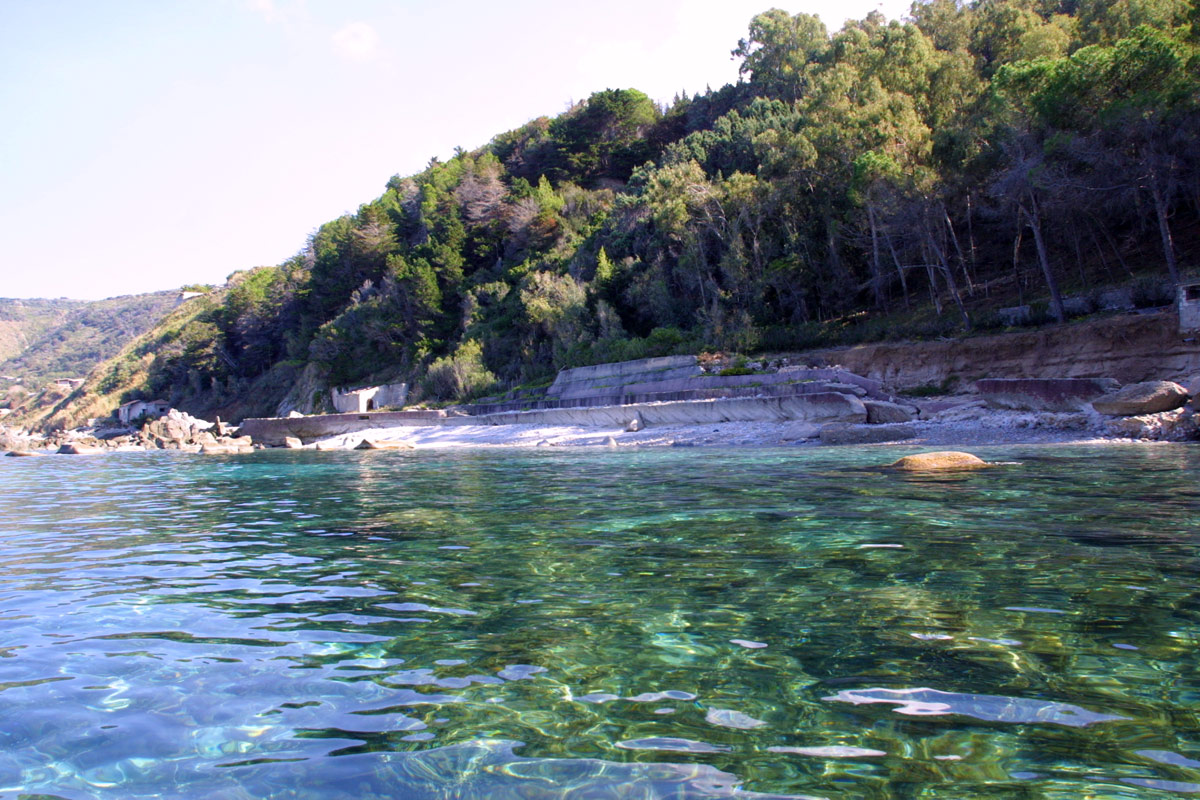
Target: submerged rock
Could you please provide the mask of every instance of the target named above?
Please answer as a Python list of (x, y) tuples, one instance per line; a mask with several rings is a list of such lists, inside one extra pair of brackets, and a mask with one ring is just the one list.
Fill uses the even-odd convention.
[(912, 455), (903, 457), (892, 463), (889, 468), (901, 471), (913, 472), (964, 470), (977, 469), (989, 466), (987, 462), (970, 453), (955, 451), (939, 451)]
[(1111, 416), (1129, 416), (1151, 414), (1172, 410), (1183, 406), (1187, 400), (1187, 391), (1177, 383), (1169, 381), (1148, 381), (1127, 386), (1117, 391), (1094, 400), (1092, 406), (1097, 412)]

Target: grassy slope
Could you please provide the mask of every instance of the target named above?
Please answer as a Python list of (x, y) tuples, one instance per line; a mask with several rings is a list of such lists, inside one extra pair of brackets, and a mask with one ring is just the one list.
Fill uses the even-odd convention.
[(141, 385), (146, 379), (155, 356), (177, 338), (179, 330), (189, 322), (208, 311), (223, 300), (223, 293), (218, 291), (188, 301), (163, 316), (148, 330), (127, 342), (116, 355), (94, 366), (87, 374), (83, 385), (67, 394), (49, 387), (22, 405), (11, 421), (36, 429), (72, 428), (82, 425), (90, 418), (104, 418), (112, 414), (132, 388)]

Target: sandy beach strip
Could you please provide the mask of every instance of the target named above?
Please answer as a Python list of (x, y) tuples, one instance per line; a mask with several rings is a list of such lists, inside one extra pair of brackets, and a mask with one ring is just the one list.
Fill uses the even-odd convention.
[[(488, 448), (503, 447), (556, 447), (753, 446), (757, 447), (824, 446), (818, 437), (821, 425), (803, 422), (728, 422), (700, 425), (651, 426), (638, 431), (604, 427), (518, 425), (466, 425), (410, 427), (385, 427), (328, 437), (306, 446), (319, 449), (353, 449), (363, 441), (405, 443), (416, 449)], [(904, 424), (916, 434), (911, 438), (863, 446), (951, 446), (1096, 442), (1113, 441), (1090, 418), (979, 409), (970, 418), (918, 421)]]

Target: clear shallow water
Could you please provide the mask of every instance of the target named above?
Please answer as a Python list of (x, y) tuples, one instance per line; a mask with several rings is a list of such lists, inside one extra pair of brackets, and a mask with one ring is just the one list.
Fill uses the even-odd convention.
[(941, 478), (908, 478), (863, 469), (913, 451), (906, 448), (425, 453), (270, 452), (230, 458), (160, 454), (0, 460), (0, 798), (85, 798), (714, 798), (1166, 797), (1200, 792), (1200, 550), (1200, 449), (1177, 446), (977, 448), (983, 457), (1023, 464)]

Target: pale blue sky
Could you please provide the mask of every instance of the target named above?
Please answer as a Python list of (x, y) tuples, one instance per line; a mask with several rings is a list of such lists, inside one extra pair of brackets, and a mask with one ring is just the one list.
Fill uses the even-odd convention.
[(729, 54), (755, 14), (773, 6), (819, 14), (831, 29), (876, 9), (893, 19), (908, 11), (909, 0), (813, 0), (773, 4), (768, 0), (612, 0), (589, 4), (536, 0), (489, 2), (391, 0), (0, 0), (0, 296), (95, 298), (173, 288), (192, 282), (220, 283), (234, 270), (281, 262), (299, 250), (315, 227), (380, 195), (389, 176), (419, 172), (434, 155), (446, 159), (458, 145), (471, 150), (537, 116), (559, 114), (569, 103), (606, 88), (638, 88), (660, 101), (737, 81), (737, 64)]

